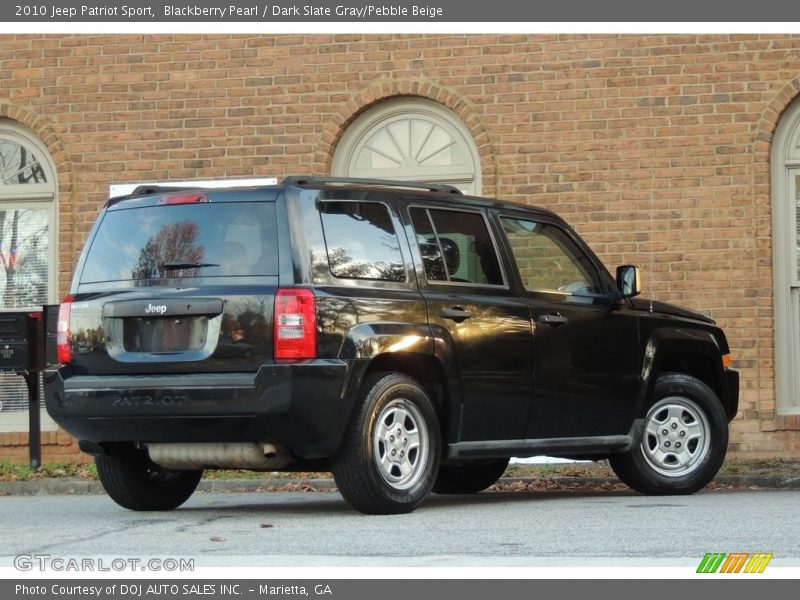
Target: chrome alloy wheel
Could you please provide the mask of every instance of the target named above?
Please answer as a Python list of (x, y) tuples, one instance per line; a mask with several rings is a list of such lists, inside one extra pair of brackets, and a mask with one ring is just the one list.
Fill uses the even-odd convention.
[(429, 442), (426, 422), (418, 409), (411, 401), (401, 398), (397, 398), (388, 403), (381, 411), (376, 420), (373, 433), (373, 457), (381, 477), (392, 487), (398, 490), (408, 489), (415, 485), (425, 473), (429, 450)]
[(641, 445), (643, 456), (652, 469), (660, 474), (670, 477), (681, 477), (693, 472), (707, 455), (711, 446), (709, 422), (703, 410), (694, 401), (683, 397), (671, 396), (660, 400), (649, 410), (645, 422), (645, 429)]

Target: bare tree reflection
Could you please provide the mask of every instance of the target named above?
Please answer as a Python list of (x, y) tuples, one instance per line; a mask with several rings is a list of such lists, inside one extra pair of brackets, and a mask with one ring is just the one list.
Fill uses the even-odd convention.
[(190, 267), (171, 270), (163, 274), (160, 266), (169, 263), (198, 263), (202, 261), (205, 252), (204, 247), (197, 244), (197, 240), (199, 236), (199, 227), (197, 223), (187, 220), (163, 225), (156, 234), (150, 237), (140, 252), (137, 263), (132, 272), (132, 279), (137, 280), (153, 279), (166, 276), (189, 277), (197, 276), (199, 272), (199, 267)]

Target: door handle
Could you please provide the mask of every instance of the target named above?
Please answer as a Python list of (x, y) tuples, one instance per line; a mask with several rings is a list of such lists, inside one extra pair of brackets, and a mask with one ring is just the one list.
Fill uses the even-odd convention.
[(440, 311), (440, 316), (443, 318), (452, 320), (458, 323), (470, 318), (473, 316), (471, 312), (466, 311), (462, 308), (457, 306), (450, 309), (444, 309)]
[(555, 326), (559, 326), (568, 323), (568, 318), (560, 314), (557, 313), (553, 314), (539, 315), (538, 317), (538, 321), (544, 324)]

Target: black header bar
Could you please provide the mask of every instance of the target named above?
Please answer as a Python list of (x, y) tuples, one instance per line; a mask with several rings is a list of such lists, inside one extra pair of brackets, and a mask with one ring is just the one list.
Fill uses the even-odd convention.
[(709, 23), (711, 29), (721, 23), (783, 23), (787, 32), (795, 30), (800, 22), (800, 3), (783, 0), (732, 0), (722, 1), (672, 0), (668, 2), (628, 0), (389, 0), (382, 2), (359, 0), (280, 0), (276, 2), (259, 0), (177, 0), (171, 1), (135, 0), (12, 0), (0, 6), (0, 23), (88, 23), (111, 22), (146, 23), (170, 22), (227, 23), (341, 23), (352, 22), (521, 23), (525, 22), (604, 23), (666, 22), (673, 23)]

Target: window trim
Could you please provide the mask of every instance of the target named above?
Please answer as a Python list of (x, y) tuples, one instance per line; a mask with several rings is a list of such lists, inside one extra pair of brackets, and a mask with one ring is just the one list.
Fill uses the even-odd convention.
[[(487, 214), (487, 210), (478, 208), (474, 209), (413, 202), (406, 205), (404, 217), (407, 217), (409, 230), (413, 235), (413, 240), (409, 239), (409, 245), (413, 247), (415, 266), (419, 258), (418, 279), (421, 272), (421, 282), (429, 286), (443, 286), (457, 288), (477, 288), (497, 290), (510, 290), (508, 275), (506, 269), (493, 228)], [(428, 280), (421, 254), (416, 237), (416, 233), (410, 213), (412, 208), (420, 208), (426, 210), (438, 210), (481, 215), (493, 246), (503, 282), (502, 284), (485, 284), (469, 282), (461, 282), (434, 280)], [(434, 223), (428, 214), (438, 242), (439, 236)]]
[(800, 176), (800, 97), (797, 97), (788, 107), (777, 126), (771, 150), (771, 201), (773, 244), (773, 270), (775, 374), (776, 407), (778, 414), (789, 415), (800, 414), (800, 373), (795, 366), (800, 360), (800, 316), (793, 301), (799, 293), (796, 252), (792, 250), (800, 241), (797, 231), (797, 218), (795, 202), (791, 195), (793, 188), (791, 177), (793, 172)]
[[(470, 195), (480, 195), (482, 191), (482, 174), (480, 153), (471, 132), (459, 116), (448, 107), (427, 98), (406, 96), (386, 99), (360, 113), (341, 135), (334, 151), (331, 166), (331, 174), (337, 176), (355, 176), (398, 180), (421, 181), (467, 186)], [(370, 134), (390, 120), (400, 117), (412, 118), (416, 116), (424, 116), (444, 129), (456, 134), (457, 143), (464, 152), (468, 161), (463, 170), (453, 170), (437, 173), (435, 168), (417, 171), (410, 171), (406, 176), (401, 166), (382, 175), (377, 171), (364, 174), (361, 169), (356, 173), (355, 162), (358, 151), (363, 147)]]

